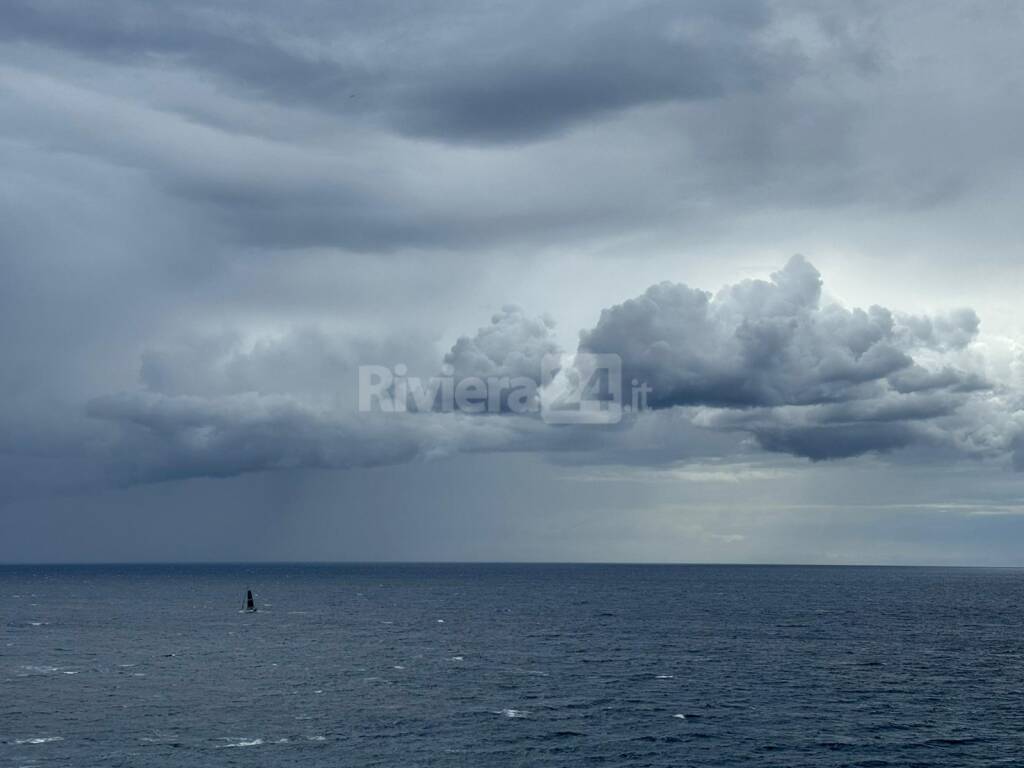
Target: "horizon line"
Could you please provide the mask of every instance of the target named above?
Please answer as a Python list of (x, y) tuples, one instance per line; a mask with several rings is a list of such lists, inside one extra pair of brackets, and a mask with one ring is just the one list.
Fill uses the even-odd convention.
[(170, 560), (98, 561), (0, 561), (0, 568), (31, 567), (116, 567), (157, 566), (352, 566), (365, 565), (392, 566), (411, 565), (544, 566), (614, 566), (651, 567), (777, 567), (838, 568), (950, 568), (973, 569), (1024, 569), (1024, 564), (877, 563), (777, 562), (718, 562), (668, 561), (500, 560), (258, 560), (246, 561), (224, 560)]

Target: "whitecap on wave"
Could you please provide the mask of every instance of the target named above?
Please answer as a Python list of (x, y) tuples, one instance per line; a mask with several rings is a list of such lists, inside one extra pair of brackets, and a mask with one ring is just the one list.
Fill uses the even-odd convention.
[(37, 675), (44, 674), (49, 674), (60, 671), (60, 667), (45, 665), (22, 665), (20, 668), (21, 672), (19, 676)]
[(253, 739), (239, 739), (220, 746), (223, 748), (236, 748), (243, 747), (258, 746), (263, 744), (263, 740), (259, 738)]
[(495, 713), (510, 718), (523, 718), (528, 716), (528, 712), (511, 708), (507, 708)]
[(14, 743), (19, 745), (24, 744), (41, 744), (62, 741), (64, 737), (56, 736), (49, 736), (47, 737), (36, 737), (24, 739), (17, 739)]

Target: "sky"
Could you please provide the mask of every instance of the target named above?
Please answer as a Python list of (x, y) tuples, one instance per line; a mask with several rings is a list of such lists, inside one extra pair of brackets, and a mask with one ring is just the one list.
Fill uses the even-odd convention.
[[(783, 1), (348, 2), (7, 0), (0, 20), (0, 562), (382, 560), (872, 563), (1024, 566), (1024, 267), (1020, 221), (1024, 186), (1024, 7), (1016, 2), (817, 2)], [(570, 385), (592, 354), (617, 359), (624, 384), (650, 387), (646, 405), (609, 424), (559, 424), (501, 403), (492, 413), (428, 406), (400, 413), (360, 409), (360, 367), (375, 366), (421, 378), (536, 380), (538, 404)]]

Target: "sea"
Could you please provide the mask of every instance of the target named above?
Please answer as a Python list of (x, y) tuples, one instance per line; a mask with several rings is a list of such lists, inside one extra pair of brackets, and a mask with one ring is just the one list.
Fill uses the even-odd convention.
[[(983, 766), (1024, 764), (1024, 571), (1005, 569), (761, 566), (431, 564), (0, 566), (0, 766), (558, 766)], [(246, 589), (254, 590), (258, 612), (241, 612)]]

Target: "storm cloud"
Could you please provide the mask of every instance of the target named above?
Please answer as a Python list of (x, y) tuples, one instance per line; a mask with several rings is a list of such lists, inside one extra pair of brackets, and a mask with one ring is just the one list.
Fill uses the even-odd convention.
[[(822, 275), (802, 257), (795, 256), (768, 280), (748, 280), (724, 288), (714, 295), (679, 284), (664, 283), (651, 287), (642, 296), (604, 310), (596, 327), (581, 334), (580, 351), (621, 355), (624, 379), (645, 382), (652, 388), (648, 399), (653, 408), (686, 407), (699, 409), (698, 422), (711, 427), (749, 431), (763, 448), (818, 460), (854, 456), (871, 451), (887, 453), (918, 441), (933, 440), (937, 429), (973, 396), (984, 397), (993, 388), (978, 371), (962, 371), (943, 360), (964, 352), (979, 331), (979, 318), (972, 309), (960, 309), (934, 317), (904, 315), (876, 305), (866, 309), (850, 309), (822, 300)], [(913, 356), (928, 358), (934, 368), (925, 368)]]
[[(17, 1), (6, 5), (0, 30), (3, 133), (19, 145), (90, 158), (132, 177), (139, 174), (185, 209), (181, 213), (211, 241), (258, 249), (342, 248), (346, 251), (388, 253), (406, 249), (466, 249), (576, 242), (615, 233), (711, 225), (705, 200), (723, 200), (745, 213), (804, 201), (816, 206), (915, 206), (957, 195), (973, 182), (978, 169), (947, 162), (982, 151), (972, 143), (946, 156), (940, 173), (913, 125), (899, 126), (900, 149), (875, 137), (894, 128), (872, 122), (872, 99), (890, 66), (876, 27), (886, 20), (872, 4), (863, 15), (765, 2), (495, 3), (440, 2), (412, 7), (402, 3), (306, 3), (294, 14), (273, 3), (234, 4), (210, 0), (155, 4)], [(829, 96), (836, 81), (849, 83), (850, 99)], [(988, 144), (1002, 147), (1010, 137), (996, 136)], [(882, 157), (889, 165), (864, 172)]]
[(233, 4), (213, 1), (176, 3), (172, 6), (65, 2), (31, 3), (18, 1), (7, 5), (0, 39), (62, 48), (96, 60), (157, 66), (169, 60), (266, 99), (379, 120), (401, 132), (449, 141), (508, 142), (537, 140), (599, 114), (646, 104), (707, 99), (783, 85), (807, 64), (785, 41), (774, 42), (766, 33), (774, 24), (769, 3), (695, 1), (681, 6), (663, 1), (630, 6), (568, 3), (563, 5), (450, 2), (419, 6), (390, 2), (374, 3), (310, 4), (299, 18), (270, 3), (249, 4), (243, 16)]
[[(181, 534), (219, 546), (208, 533), (208, 507), (243, 497), (255, 516), (333, 510), (339, 486), (355, 494), (350, 507), (380, 514), (362, 540), (394, 543), (397, 552), (478, 557), (470, 536), (457, 534), (473, 513), (499, 539), (506, 524), (550, 542), (544, 556), (602, 557), (567, 543), (590, 507), (615, 500), (596, 520), (656, 507), (702, 516), (783, 497), (796, 506), (858, 495), (864, 506), (945, 502), (983, 514), (1019, 508), (1024, 451), (1024, 336), (1018, 214), (1024, 191), (1024, 10), (1014, 3), (861, 2), (841, 5), (785, 0), (661, 2), (299, 2), (10, 0), (0, 8), (0, 504), (0, 558), (87, 556), (89, 516), (117, 504), (182, 519)], [(649, 385), (648, 410), (605, 426), (547, 425), (539, 413), (362, 413), (356, 410), (359, 366), (404, 367), (412, 377), (539, 377), (543, 356), (559, 354), (567, 377), (579, 351), (621, 355), (627, 396), (634, 380)], [(455, 514), (441, 550), (411, 512), (429, 495), (436, 515)], [(606, 551), (629, 552), (621, 527), (605, 535)], [(330, 553), (296, 532), (295, 552)], [(357, 524), (341, 514), (333, 543)], [(597, 478), (607, 491), (580, 491)]]
[(124, 393), (96, 399), (88, 404), (89, 415), (117, 425), (117, 435), (107, 453), (109, 475), (115, 482), (131, 484), (195, 477), (228, 477), (244, 473), (301, 468), (345, 469), (387, 465), (425, 459), (435, 459), (459, 453), (537, 448), (537, 442), (529, 438), (538, 426), (532, 420), (474, 419), (458, 414), (415, 414), (402, 418), (321, 411), (293, 398), (251, 393), (215, 397), (165, 396), (142, 393)]
[[(647, 384), (652, 418), (669, 409), (681, 410), (697, 429), (750, 434), (761, 449), (822, 461), (873, 453), (884, 455), (915, 445), (944, 446), (979, 459), (1004, 454), (1019, 468), (1019, 437), (992, 420), (1004, 407), (965, 415), (959, 411), (972, 399), (992, 403), (994, 387), (979, 372), (957, 369), (946, 359), (964, 354), (978, 332), (979, 318), (969, 309), (934, 317), (901, 315), (884, 308), (850, 309), (822, 300), (822, 276), (805, 258), (796, 256), (767, 280), (748, 279), (712, 294), (679, 284), (657, 284), (637, 298), (604, 310), (596, 327), (580, 334), (579, 352), (619, 356), (624, 381)], [(90, 402), (89, 415), (117, 426), (113, 464), (132, 467), (131, 480), (228, 475), (281, 468), (374, 466), (474, 451), (607, 452), (618, 440), (628, 449), (632, 417), (606, 435), (595, 427), (567, 430), (541, 423), (538, 414), (398, 413), (354, 413), (336, 398), (332, 404), (302, 391), (297, 382), (318, 382), (326, 393), (333, 382), (350, 381), (357, 363), (373, 353), (371, 346), (345, 355), (321, 335), (306, 333), (239, 351), (219, 339), (191, 348), (192, 354), (174, 363), (156, 352), (145, 355), (140, 378), (148, 393), (108, 395)], [(435, 367), (455, 380), (525, 377), (541, 388), (542, 358), (562, 353), (552, 334), (552, 318), (528, 318), (519, 307), (507, 306), (473, 336), (461, 336)], [(662, 433), (661, 461), (683, 460), (687, 455)], [(971, 436), (995, 429), (1005, 434), (970, 448)], [(913, 355), (928, 357), (932, 369), (917, 363)], [(376, 353), (395, 357), (398, 346)]]

